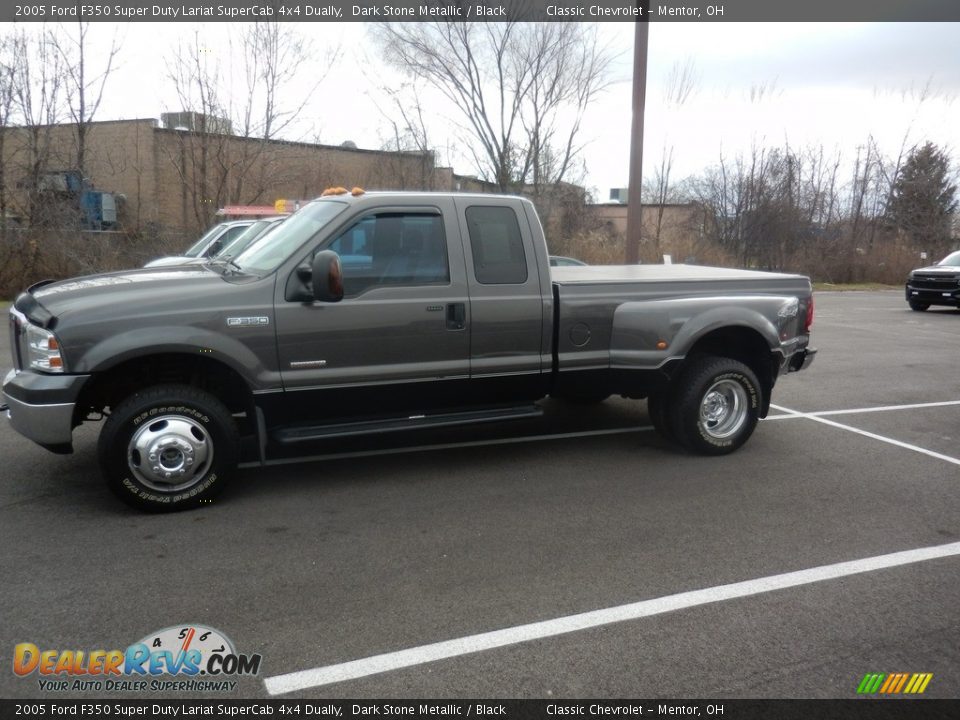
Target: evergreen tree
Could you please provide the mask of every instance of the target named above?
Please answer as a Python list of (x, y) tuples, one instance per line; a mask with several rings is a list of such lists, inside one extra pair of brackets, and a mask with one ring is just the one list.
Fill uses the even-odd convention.
[(929, 141), (922, 146), (914, 149), (906, 160), (894, 184), (887, 214), (892, 224), (906, 235), (917, 249), (942, 254), (951, 249), (951, 216), (957, 210), (956, 185), (951, 182), (948, 154)]

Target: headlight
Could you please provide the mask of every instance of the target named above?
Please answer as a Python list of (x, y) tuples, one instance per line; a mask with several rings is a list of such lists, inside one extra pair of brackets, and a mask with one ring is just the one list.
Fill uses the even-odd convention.
[(28, 363), (31, 368), (42, 371), (60, 373), (64, 372), (64, 365), (60, 350), (59, 343), (55, 335), (47, 330), (27, 323), (26, 328), (26, 342), (28, 354)]

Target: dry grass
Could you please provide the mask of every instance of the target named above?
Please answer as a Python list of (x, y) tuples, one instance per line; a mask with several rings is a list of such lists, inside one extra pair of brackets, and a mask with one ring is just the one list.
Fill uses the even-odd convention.
[(882, 283), (867, 282), (857, 283), (842, 283), (838, 284), (823, 282), (815, 282), (813, 285), (815, 291), (871, 291), (894, 290), (902, 290), (902, 286)]
[(137, 235), (120, 232), (85, 232), (73, 230), (23, 230), (7, 233), (6, 242), (0, 244), (0, 297), (12, 298), (31, 284), (46, 279), (61, 279), (83, 275), (139, 267), (152, 258), (181, 252), (187, 241), (179, 235), (167, 235), (158, 233)]

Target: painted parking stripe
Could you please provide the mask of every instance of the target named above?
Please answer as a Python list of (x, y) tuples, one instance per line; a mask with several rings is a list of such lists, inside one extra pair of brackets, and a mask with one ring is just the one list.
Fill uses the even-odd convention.
[[(768, 416), (765, 420), (796, 419), (812, 416), (820, 417), (836, 415), (855, 414), (913, 409), (922, 409), (955, 406), (960, 405), (960, 401), (943, 401), (936, 402), (860, 408), (850, 409), (820, 411), (804, 413), (792, 411), (788, 414)], [(774, 408), (781, 409), (774, 405), (770, 406)]]
[(771, 404), (771, 407), (779, 411), (792, 414), (793, 416), (807, 419), (836, 428), (841, 429), (905, 449), (915, 452), (956, 465), (960, 466), (960, 459), (953, 457), (894, 439), (824, 418), (817, 415), (795, 411), (784, 407)]
[(849, 561), (667, 596), (503, 629), (420, 646), (332, 665), (264, 678), (265, 689), (272, 696), (323, 686), (493, 649), (689, 608), (900, 566), (960, 555), (960, 542), (956, 542)]

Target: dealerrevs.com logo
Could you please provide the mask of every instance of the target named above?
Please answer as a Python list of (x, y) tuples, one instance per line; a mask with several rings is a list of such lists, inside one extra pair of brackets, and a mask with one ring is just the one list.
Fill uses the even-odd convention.
[(233, 691), (237, 684), (235, 677), (258, 674), (262, 657), (258, 654), (238, 654), (232, 641), (216, 629), (196, 623), (169, 627), (147, 636), (123, 650), (76, 650), (42, 649), (34, 643), (26, 642), (17, 644), (14, 649), (13, 670), (17, 676), (28, 677), (36, 674), (39, 690), (52, 692), (65, 691)]

